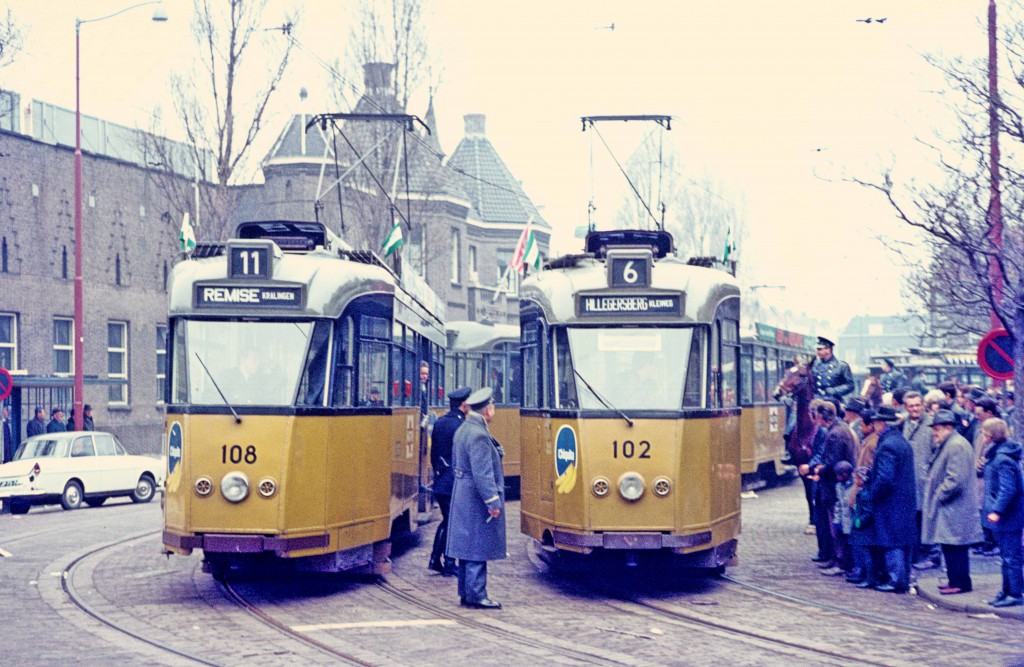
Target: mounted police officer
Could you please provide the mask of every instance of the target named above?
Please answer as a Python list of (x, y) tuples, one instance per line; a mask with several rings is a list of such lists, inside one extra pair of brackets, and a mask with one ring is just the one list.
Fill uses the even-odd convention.
[(504, 559), (507, 554), (504, 509), (504, 480), (502, 468), (503, 448), (490, 434), (487, 425), (494, 417), (493, 388), (487, 387), (472, 393), (467, 400), (470, 410), (464, 423), (455, 434), (453, 451), (454, 481), (446, 555), (459, 560), (458, 589), (462, 606), (483, 609), (500, 609), (501, 605), (488, 597), (486, 586), (488, 560)]
[(455, 433), (463, 423), (469, 410), (466, 400), (472, 392), (471, 387), (462, 387), (449, 392), (450, 411), (436, 421), (432, 432), (430, 458), (435, 477), (432, 492), (441, 510), (442, 518), (436, 532), (428, 567), (446, 576), (456, 576), (457, 570), (454, 560), (441, 558), (446, 545), (450, 510), (451, 497), (454, 479), (452, 464), (453, 445)]
[(849, 394), (853, 392), (855, 387), (851, 369), (847, 363), (839, 360), (833, 354), (834, 342), (827, 338), (819, 336), (816, 344), (817, 358), (813, 363), (811, 370), (815, 385), (815, 395), (822, 398), (834, 397), (842, 401)]
[(883, 392), (893, 392), (901, 388), (905, 389), (909, 387), (909, 383), (903, 372), (898, 369), (891, 359), (885, 357), (881, 364), (882, 374), (880, 378), (880, 382)]

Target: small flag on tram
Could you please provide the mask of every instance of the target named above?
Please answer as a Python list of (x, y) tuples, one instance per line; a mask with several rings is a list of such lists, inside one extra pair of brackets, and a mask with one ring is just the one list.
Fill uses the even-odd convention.
[(723, 263), (729, 261), (736, 252), (736, 245), (733, 236), (733, 225), (731, 220), (727, 228), (725, 244), (723, 255)]
[(382, 248), (385, 258), (400, 248), (404, 244), (404, 240), (400, 222), (396, 222), (382, 243)]
[(193, 228), (190, 221), (189, 213), (185, 211), (179, 234), (179, 249), (187, 254), (192, 252), (196, 246), (196, 240)]
[(525, 267), (529, 266), (535, 270), (539, 270), (541, 264), (541, 260), (539, 244), (531, 228), (532, 220), (532, 216), (518, 241), (509, 266), (516, 271), (522, 273)]

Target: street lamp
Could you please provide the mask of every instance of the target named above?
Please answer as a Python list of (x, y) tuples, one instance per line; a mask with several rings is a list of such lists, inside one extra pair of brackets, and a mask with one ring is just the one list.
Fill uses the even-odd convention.
[(165, 22), (169, 19), (163, 8), (162, 0), (152, 0), (130, 6), (108, 15), (92, 19), (83, 20), (76, 17), (75, 30), (75, 98), (76, 142), (74, 162), (75, 214), (74, 340), (74, 430), (82, 430), (83, 421), (84, 389), (83, 360), (84, 321), (82, 259), (83, 255), (82, 186), (82, 166), (80, 100), (80, 29), (83, 24), (103, 21), (139, 7), (156, 4), (152, 20), (156, 22)]

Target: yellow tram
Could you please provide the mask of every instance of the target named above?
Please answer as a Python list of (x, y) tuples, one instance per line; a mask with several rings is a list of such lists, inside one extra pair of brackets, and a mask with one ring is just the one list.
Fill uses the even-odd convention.
[(741, 469), (744, 489), (754, 489), (793, 479), (796, 473), (796, 467), (789, 464), (784, 436), (788, 417), (787, 407), (781, 399), (773, 396), (774, 389), (788, 368), (798, 359), (801, 363), (814, 355), (815, 338), (756, 322), (752, 335), (742, 337), (741, 343), (740, 402), (743, 409), (742, 420)]
[(550, 553), (621, 554), (632, 564), (645, 554), (674, 555), (673, 564), (689, 568), (720, 570), (735, 557), (740, 529), (740, 411), (738, 391), (740, 294), (736, 279), (727, 272), (682, 261), (674, 256), (672, 236), (662, 231), (591, 232), (586, 239), (586, 254), (558, 258), (523, 282), (521, 290), (521, 351), (523, 368), (521, 529)]
[(446, 385), (450, 390), (460, 386), (469, 386), (475, 389), (487, 386), (492, 387), (496, 408), (495, 416), (489, 426), (491, 433), (503, 446), (506, 454), (502, 460), (508, 498), (519, 497), (521, 459), (520, 450), (520, 410), (522, 387), (519, 348), (519, 327), (515, 325), (499, 324), (489, 322), (455, 321), (447, 323)]
[(407, 270), (400, 278), (371, 253), (351, 251), (319, 223), (259, 222), (239, 225), (237, 237), (223, 246), (197, 248), (197, 255), (175, 266), (169, 289), (170, 357), (166, 414), (167, 474), (163, 542), (166, 551), (185, 555), (202, 548), (205, 569), (216, 575), (235, 565), (266, 561), (307, 571), (387, 571), (392, 529), (416, 527), (420, 491), (429, 471), (421, 433), (419, 364), (430, 363), (429, 405), (440, 405), (445, 338), (441, 305), (420, 277)]

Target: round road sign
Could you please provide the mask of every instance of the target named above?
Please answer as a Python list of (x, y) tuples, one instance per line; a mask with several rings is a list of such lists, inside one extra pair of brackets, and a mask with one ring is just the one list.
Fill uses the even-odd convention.
[(1014, 377), (1014, 347), (1013, 340), (1008, 331), (1004, 329), (994, 329), (984, 336), (978, 346), (978, 363), (982, 370), (993, 379), (1000, 380), (1008, 380)]
[(4, 368), (0, 368), (0, 400), (4, 400), (10, 396), (13, 388), (13, 381), (10, 372)]

